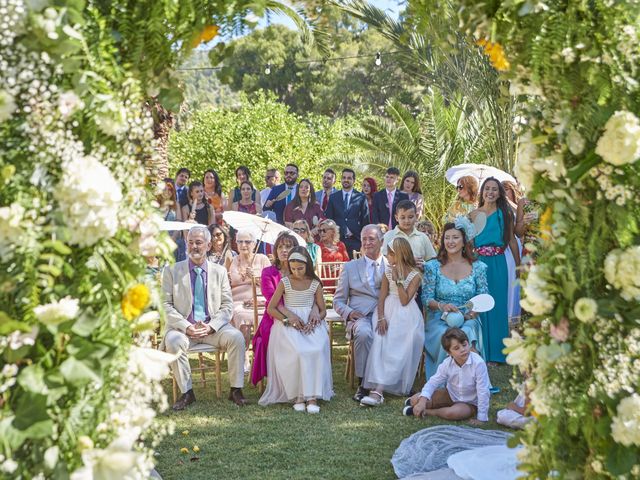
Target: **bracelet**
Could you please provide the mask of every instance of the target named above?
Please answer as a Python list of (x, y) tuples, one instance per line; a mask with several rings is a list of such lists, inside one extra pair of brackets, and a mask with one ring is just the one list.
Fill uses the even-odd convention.
[(285, 316), (282, 320), (283, 325), (285, 326), (289, 326), (290, 324), (290, 322), (288, 318), (286, 317)]
[(437, 307), (439, 311), (443, 311), (442, 310), (441, 302), (437, 302)]
[(379, 322), (386, 319), (385, 318), (384, 316), (379, 316), (378, 318), (378, 322)]

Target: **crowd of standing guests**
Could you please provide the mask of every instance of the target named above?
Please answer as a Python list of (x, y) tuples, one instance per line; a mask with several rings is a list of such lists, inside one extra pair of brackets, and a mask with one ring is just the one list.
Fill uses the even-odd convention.
[[(430, 220), (421, 218), (424, 201), (417, 172), (388, 168), (382, 190), (372, 177), (363, 178), (360, 191), (356, 189), (356, 171), (345, 167), (340, 174), (341, 189), (335, 189), (337, 174), (329, 168), (322, 175), (322, 188), (317, 191), (309, 178), (300, 179), (296, 164), (285, 166), (283, 184), (278, 169), (267, 169), (264, 190), (256, 191), (248, 167), (236, 168), (236, 185), (225, 197), (217, 172), (207, 169), (201, 181), (193, 181), (187, 168), (181, 168), (174, 179), (166, 179), (161, 202), (165, 220), (180, 220), (200, 224), (186, 233), (170, 232), (177, 244), (175, 265), (164, 270), (165, 305), (172, 315), (164, 342), (170, 352), (183, 354), (173, 366), (182, 395), (173, 408), (179, 411), (194, 401), (187, 358), (188, 349), (196, 343), (223, 344), (230, 348), (229, 368), (235, 378), (229, 398), (240, 406), (245, 404), (239, 372), (249, 373), (252, 384), (268, 379), (260, 405), (290, 401), (296, 411), (320, 412), (319, 400), (329, 400), (333, 394), (325, 299), (319, 274), (322, 263), (344, 262), (333, 296), (333, 308), (345, 322), (348, 338), (353, 342), (355, 374), (359, 381), (354, 400), (372, 407), (384, 403), (384, 394), (409, 395), (424, 348), (427, 386), (407, 403), (410, 415), (434, 414), (440, 408), (443, 418), (467, 418), (476, 414), (478, 421), (486, 421), (490, 383), (485, 362), (504, 362), (502, 339), (508, 336), (509, 322), (520, 314), (516, 278), (524, 241), (537, 217), (529, 202), (520, 195), (517, 185), (487, 177), (480, 185), (476, 177), (461, 177), (457, 184), (458, 197), (449, 210), (438, 239)], [(226, 209), (269, 217), (303, 238), (304, 246), (290, 233), (283, 232), (272, 246), (260, 246), (251, 231), (230, 232), (221, 215)], [(482, 314), (461, 309), (475, 295), (488, 293), (495, 299), (495, 308)], [(453, 376), (466, 385), (461, 391), (439, 390), (433, 379), (443, 382)], [(260, 323), (254, 331), (255, 300), (264, 310)]]

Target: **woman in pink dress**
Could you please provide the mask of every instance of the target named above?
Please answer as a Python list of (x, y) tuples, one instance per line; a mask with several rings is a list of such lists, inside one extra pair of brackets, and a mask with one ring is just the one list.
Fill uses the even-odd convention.
[(248, 181), (243, 181), (240, 186), (240, 195), (241, 197), (239, 201), (233, 203), (231, 209), (236, 211), (241, 212), (252, 214), (262, 214), (262, 209), (259, 202), (256, 202), (252, 197), (254, 190), (253, 185)]
[[(278, 236), (274, 245), (275, 259), (275, 265), (266, 268), (262, 271), (261, 278), (261, 291), (267, 305), (270, 301), (283, 275), (289, 274), (288, 263), (288, 256), (293, 247), (297, 246), (297, 241), (295, 237), (289, 233), (285, 232)], [(267, 374), (267, 355), (270, 332), (273, 324), (273, 318), (265, 311), (261, 321), (255, 333), (252, 341), (254, 356), (251, 374), (251, 381), (253, 385), (257, 385)]]

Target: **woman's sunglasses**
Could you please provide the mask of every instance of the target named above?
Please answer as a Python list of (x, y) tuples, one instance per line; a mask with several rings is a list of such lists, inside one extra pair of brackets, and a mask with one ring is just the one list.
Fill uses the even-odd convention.
[(464, 188), (464, 186), (462, 185), (457, 185), (456, 188), (458, 190), (463, 190)]
[(214, 234), (213, 232), (213, 237), (219, 238), (224, 236), (225, 235), (221, 232), (215, 232)]

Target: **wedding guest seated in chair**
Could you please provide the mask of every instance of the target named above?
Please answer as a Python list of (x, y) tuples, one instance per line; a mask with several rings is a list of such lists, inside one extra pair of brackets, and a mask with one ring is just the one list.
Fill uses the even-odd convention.
[(206, 255), (211, 246), (211, 235), (205, 226), (194, 226), (189, 231), (187, 238), (187, 251), (188, 259), (165, 268), (163, 274), (162, 286), (164, 298), (163, 302), (166, 314), (166, 333), (164, 339), (165, 348), (168, 353), (180, 355), (171, 366), (176, 382), (182, 394), (173, 407), (174, 410), (182, 410), (196, 401), (192, 386), (192, 378), (188, 355), (189, 349), (198, 344), (204, 343), (226, 351), (228, 359), (230, 390), (229, 399), (241, 407), (246, 403), (242, 391), (244, 379), (243, 368), (245, 353), (245, 343), (242, 333), (230, 324), (233, 308), (233, 302), (227, 272), (223, 267), (207, 260)]

